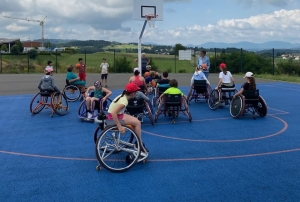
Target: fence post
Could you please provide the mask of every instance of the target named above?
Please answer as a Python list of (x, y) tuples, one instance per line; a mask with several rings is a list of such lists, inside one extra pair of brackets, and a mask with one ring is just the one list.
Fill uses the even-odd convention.
[(56, 63), (55, 68), (56, 66), (56, 73), (58, 73), (57, 70), (57, 48), (56, 51), (56, 55), (55, 53), (56, 57)]
[(241, 60), (240, 69), (240, 73), (242, 73), (242, 69), (243, 61), (243, 51), (241, 47), (241, 56), (240, 54)]
[(175, 58), (174, 60), (175, 62), (175, 74), (176, 72), (176, 53), (174, 54)]
[(274, 75), (274, 71), (275, 61), (275, 51), (273, 47), (273, 62), (272, 69), (273, 67), (272, 71), (273, 76)]
[(86, 57), (86, 49), (85, 52), (85, 60), (84, 58), (85, 66), (87, 64)]
[(117, 73), (116, 68), (116, 61), (115, 63), (116, 57), (115, 58), (116, 54), (115, 49), (114, 48), (114, 63), (115, 71), (113, 72)]
[(27, 56), (28, 65), (27, 69), (28, 71), (27, 72), (29, 73), (29, 64), (30, 66), (29, 61), (29, 50), (27, 53), (28, 58)]
[(215, 47), (214, 49), (215, 55), (215, 73), (217, 73), (217, 65), (216, 52), (217, 51)]
[(2, 73), (2, 52), (0, 50), (0, 61), (1, 71), (1, 75)]

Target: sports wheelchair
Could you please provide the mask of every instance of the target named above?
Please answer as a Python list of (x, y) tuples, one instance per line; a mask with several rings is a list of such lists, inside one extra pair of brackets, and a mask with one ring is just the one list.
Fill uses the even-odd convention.
[(69, 80), (66, 79), (66, 84), (64, 90), (63, 88), (63, 93), (67, 99), (68, 101), (73, 102), (78, 100), (82, 95), (82, 93), (85, 93), (85, 87), (80, 85), (76, 85), (70, 84)]
[(51, 108), (52, 112), (50, 116), (53, 117), (54, 112), (55, 113), (61, 116), (65, 115), (67, 112), (69, 108), (68, 107), (68, 103), (67, 99), (64, 94), (56, 92), (52, 90), (41, 90), (40, 92), (35, 95), (32, 99), (30, 103), (30, 111), (32, 115), (37, 114), (42, 111), (45, 107), (47, 108)]
[(266, 116), (267, 112), (267, 105), (265, 101), (259, 94), (259, 90), (258, 89), (256, 90), (247, 90), (243, 92), (243, 95), (239, 95), (235, 97), (231, 103), (230, 108), (230, 113), (232, 117), (237, 118), (238, 118), (245, 113), (250, 112), (252, 115), (253, 119), (256, 119), (255, 113), (262, 117)]
[[(115, 124), (112, 120), (106, 120), (106, 116), (102, 113), (95, 119), (95, 123), (98, 123), (99, 125), (94, 134), (94, 138), (97, 137), (95, 151), (96, 149), (96, 154), (99, 165), (96, 166), (96, 170), (101, 170), (102, 166), (108, 170), (112, 172), (123, 172), (128, 170), (134, 166), (137, 162), (141, 162), (146, 163), (147, 161), (148, 153), (140, 139), (137, 135), (133, 129), (131, 125), (125, 125), (124, 121), (120, 119), (122, 126), (126, 128), (125, 133), (121, 134)], [(98, 136), (97, 133), (101, 131), (102, 131)]]
[(207, 101), (209, 96), (212, 91), (211, 86), (205, 82), (207, 81), (205, 80), (194, 80), (194, 84), (191, 87), (189, 93), (187, 97), (187, 103), (190, 104), (190, 102), (194, 99), (195, 102), (199, 102), (201, 98), (202, 99), (206, 102)]
[(181, 113), (187, 116), (190, 122), (192, 121), (192, 117), (187, 104), (185, 97), (180, 94), (164, 94), (157, 108), (157, 110), (155, 114), (155, 122), (157, 122), (157, 120), (160, 114), (164, 113), (164, 116), (168, 115), (168, 116), (173, 118), (172, 123), (175, 123), (175, 119), (178, 117), (179, 113)]
[[(96, 108), (99, 114), (102, 111), (107, 112), (110, 105), (112, 101), (110, 98), (106, 98), (106, 99), (103, 103), (103, 101), (100, 97), (99, 101), (94, 101), (91, 105), (91, 110), (92, 108), (94, 112)], [(94, 119), (96, 115), (94, 113), (94, 116), (90, 119), (87, 118), (86, 100), (85, 99), (80, 103), (78, 111), (78, 116), (81, 120), (82, 121), (94, 121)], [(102, 97), (106, 96), (106, 93), (103, 92)], [(93, 92), (89, 95), (92, 97), (93, 97)]]
[(129, 100), (128, 99), (128, 104), (126, 107), (125, 113), (126, 113), (133, 116), (137, 118), (142, 122), (143, 122), (143, 117), (148, 117), (152, 125), (154, 124), (154, 119), (152, 113), (152, 108), (148, 102), (141, 98), (139, 99), (134, 98)]
[(223, 86), (223, 85), (217, 90), (215, 89), (211, 91), (211, 92), (208, 99), (208, 105), (210, 109), (215, 110), (219, 107), (222, 106), (230, 105), (230, 103), (235, 93), (236, 94), (238, 92), (235, 87), (235, 85), (229, 86)]
[(152, 100), (151, 103), (152, 101), (152, 106), (155, 107), (156, 103), (158, 106), (159, 102), (159, 99), (160, 95), (164, 93), (169, 87), (169, 85), (167, 84), (163, 84), (159, 85), (155, 88), (153, 89), (155, 90), (153, 94)]

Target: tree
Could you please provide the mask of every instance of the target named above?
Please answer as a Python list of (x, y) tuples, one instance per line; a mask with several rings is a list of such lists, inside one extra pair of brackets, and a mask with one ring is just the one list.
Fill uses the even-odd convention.
[(36, 49), (31, 49), (28, 53), (30, 59), (35, 59), (38, 55), (38, 53)]
[(19, 55), (20, 53), (20, 47), (19, 46), (15, 44), (15, 45), (12, 46), (10, 51), (12, 51), (10, 52), (14, 55)]
[(24, 48), (23, 44), (19, 41), (18, 41), (14, 44), (19, 46), (19, 50), (21, 54), (22, 52), (23, 54)]
[(8, 45), (4, 44), (1, 46), (1, 50), (7, 52), (8, 50), (7, 46)]
[(177, 44), (175, 44), (174, 50), (174, 54), (177, 55), (179, 55), (179, 50), (186, 50), (186, 47), (179, 43)]

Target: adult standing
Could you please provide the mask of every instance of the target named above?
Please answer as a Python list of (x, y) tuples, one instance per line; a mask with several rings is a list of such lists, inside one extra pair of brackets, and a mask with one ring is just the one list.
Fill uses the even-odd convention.
[[(141, 66), (142, 76), (143, 76), (145, 72), (149, 72), (149, 70), (147, 70), (147, 65), (151, 64), (150, 63), (150, 59), (147, 58), (145, 53), (142, 53), (141, 56)], [(135, 59), (135, 63), (137, 64), (138, 67), (138, 61), (139, 63), (138, 59)]]
[(101, 70), (101, 81), (102, 79), (101, 83), (104, 85), (105, 83), (105, 88), (109, 87), (107, 86), (107, 82), (108, 70), (109, 65), (106, 60), (106, 58), (103, 58), (103, 60), (100, 66)]
[(204, 66), (206, 65), (205, 69), (204, 67), (202, 71), (208, 80), (209, 72), (210, 64), (210, 60), (208, 56), (206, 56), (206, 52), (205, 50), (201, 50), (200, 53), (200, 57), (198, 59), (198, 66), (203, 65), (201, 64), (205, 64)]

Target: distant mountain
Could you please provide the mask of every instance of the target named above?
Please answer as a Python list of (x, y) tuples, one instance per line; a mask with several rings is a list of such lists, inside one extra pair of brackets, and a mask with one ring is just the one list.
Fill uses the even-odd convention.
[(299, 44), (293, 44), (288, 42), (276, 41), (271, 41), (263, 43), (255, 43), (244, 41), (245, 42), (232, 43), (212, 42), (208, 42), (200, 45), (196, 45), (196, 47), (213, 48), (233, 48), (231, 47), (237, 48), (241, 48), (247, 50), (256, 50), (273, 49), (291, 49), (298, 48), (300, 47)]
[(153, 42), (152, 42), (144, 42), (141, 44), (146, 45), (161, 45)]

